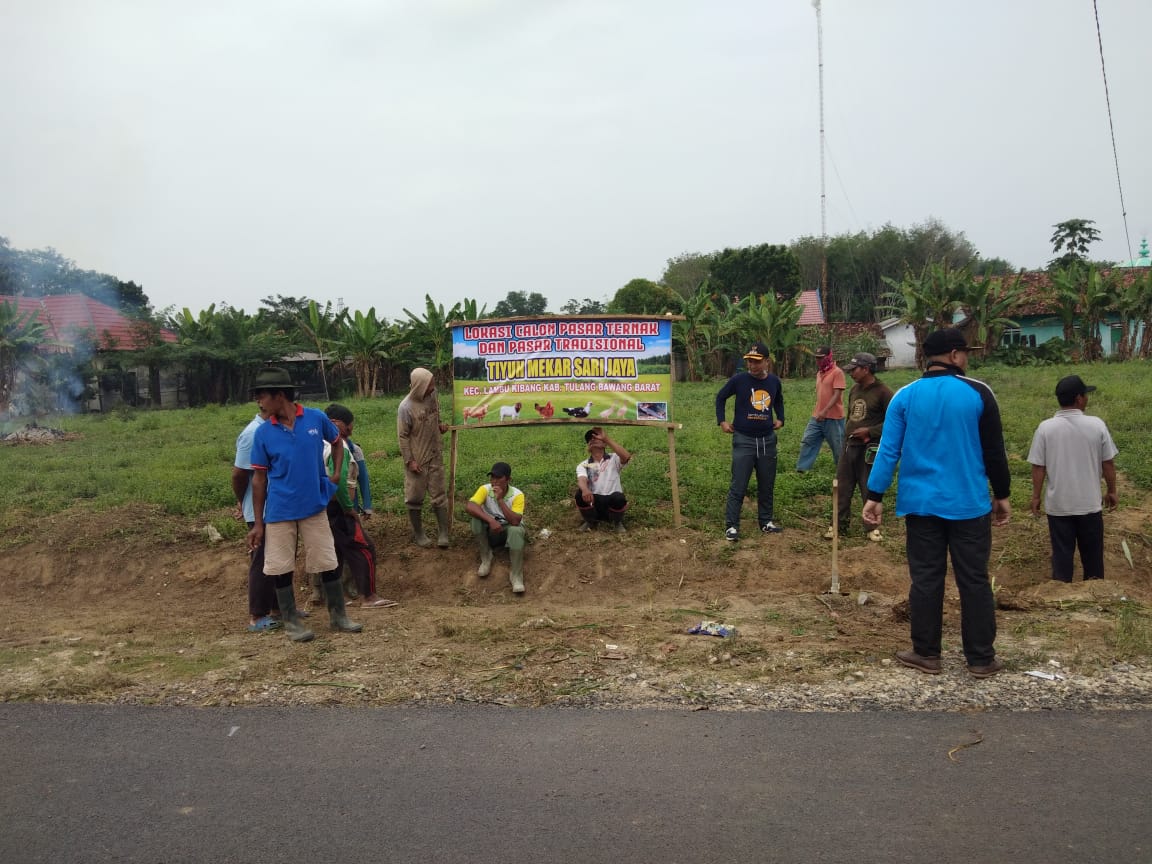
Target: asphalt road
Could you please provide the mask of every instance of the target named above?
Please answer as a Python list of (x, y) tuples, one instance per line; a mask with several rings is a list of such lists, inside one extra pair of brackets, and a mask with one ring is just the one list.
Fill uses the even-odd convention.
[(525, 710), (490, 707), (335, 709), (202, 709), (0, 704), (0, 862), (469, 862), (628, 862), (929, 862), (1152, 863), (1152, 712), (972, 714), (891, 713), (825, 714), (745, 712)]

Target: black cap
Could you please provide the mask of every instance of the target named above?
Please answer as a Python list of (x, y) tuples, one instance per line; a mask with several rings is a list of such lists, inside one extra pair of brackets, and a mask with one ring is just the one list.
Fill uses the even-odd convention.
[(925, 355), (931, 357), (950, 353), (955, 350), (968, 351), (981, 346), (969, 346), (960, 330), (956, 328), (947, 328), (931, 332), (923, 342), (923, 351)]
[(325, 409), (325, 413), (331, 420), (339, 420), (344, 423), (349, 425), (354, 422), (354, 416), (352, 411), (342, 404), (336, 403), (332, 403)]
[(511, 478), (511, 466), (505, 462), (496, 462), (492, 467), (489, 473), (489, 476), (494, 478), (501, 477)]
[(770, 352), (763, 342), (754, 342), (743, 355), (743, 359), (767, 360), (770, 356)]
[(821, 345), (814, 352), (816, 357), (824, 357), (830, 354), (831, 350), (830, 346), (825, 345)]
[(584, 442), (589, 443), (596, 433), (596, 431), (594, 428), (586, 431), (584, 435)]
[(257, 373), (250, 388), (250, 392), (285, 390), (292, 396), (295, 392), (295, 387), (288, 371), (279, 367), (268, 367)]
[(1085, 395), (1096, 390), (1096, 386), (1086, 385), (1078, 375), (1071, 375), (1063, 378), (1057, 383), (1055, 390), (1055, 394), (1060, 401), (1066, 400), (1070, 402), (1077, 396)]

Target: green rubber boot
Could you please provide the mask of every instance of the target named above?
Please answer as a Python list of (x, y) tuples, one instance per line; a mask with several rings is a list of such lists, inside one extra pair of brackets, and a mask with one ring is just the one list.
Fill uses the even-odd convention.
[(412, 530), (411, 539), (413, 543), (422, 548), (429, 548), (434, 544), (425, 534), (422, 524), (422, 515), (420, 510), (409, 509), (408, 512)]
[(477, 575), (482, 578), (486, 577), (490, 574), (493, 561), (493, 554), (486, 531), (479, 534), (474, 535), (480, 555), (480, 563), (477, 571)]
[(439, 548), (448, 548), (450, 544), (451, 523), (448, 512), (447, 507), (442, 506), (434, 508), (434, 510), (438, 525), (438, 536), (436, 544)]
[(525, 590), (522, 568), (523, 568), (523, 562), (524, 552), (523, 548), (516, 549), (509, 547), (510, 565), (511, 565), (509, 577), (510, 583), (514, 594), (523, 594)]
[(304, 642), (311, 641), (314, 637), (314, 633), (303, 624), (298, 615), (296, 606), (293, 586), (290, 584), (282, 588), (278, 586), (275, 591), (281, 613), (284, 630), (292, 642)]

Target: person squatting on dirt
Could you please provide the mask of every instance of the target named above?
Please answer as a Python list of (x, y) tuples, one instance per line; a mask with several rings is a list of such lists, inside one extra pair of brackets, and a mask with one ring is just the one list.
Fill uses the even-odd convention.
[(1034, 435), (1028, 457), (1032, 467), (1031, 513), (1038, 517), (1041, 512), (1041, 492), (1047, 479), (1047, 489), (1042, 503), (1047, 516), (1051, 548), (1051, 579), (1067, 583), (1072, 581), (1074, 554), (1078, 546), (1085, 581), (1104, 578), (1104, 527), (1101, 496), (1101, 476), (1108, 486), (1102, 503), (1111, 511), (1117, 506), (1117, 483), (1114, 459), (1118, 452), (1104, 420), (1084, 414), (1090, 392), (1097, 388), (1085, 384), (1079, 376), (1071, 375), (1057, 382), (1055, 393), (1060, 407), (1053, 417), (1041, 422)]
[[(248, 585), (248, 600), (250, 620), (248, 627), (249, 632), (262, 632), (280, 628), (279, 608), (272, 581), (264, 577), (264, 548), (262, 542), (258, 547), (249, 550)], [(251, 449), (256, 430), (267, 421), (267, 414), (261, 409), (237, 437), (235, 458), (231, 478), (232, 489), (237, 501), (240, 516), (251, 530), (255, 520), (253, 511), (251, 477), (253, 473), (251, 465)]]
[[(853, 499), (858, 488), (863, 502), (867, 500), (867, 483), (871, 468), (871, 462), (881, 437), (887, 407), (893, 395), (889, 387), (875, 377), (877, 358), (869, 352), (858, 352), (842, 369), (855, 381), (848, 397), (844, 449), (837, 463), (837, 528), (842, 537), (848, 533)], [(868, 538), (878, 542), (883, 539), (879, 528), (868, 532)], [(832, 539), (834, 529), (830, 526), (824, 535), (826, 539)]]
[(412, 530), (411, 541), (420, 547), (430, 547), (433, 543), (425, 534), (422, 524), (422, 508), (426, 495), (430, 495), (439, 530), (436, 544), (440, 549), (450, 546), (450, 527), (443, 464), (442, 436), (449, 428), (441, 422), (439, 401), (433, 375), (428, 369), (417, 367), (410, 374), (410, 391), (397, 409), (397, 433), (400, 453), (405, 467), (404, 495)]
[(819, 454), (823, 442), (827, 440), (834, 464), (838, 464), (839, 457), (843, 449), (845, 429), (845, 416), (843, 404), (843, 394), (846, 383), (844, 373), (836, 364), (830, 346), (819, 346), (815, 353), (818, 365), (814, 409), (802, 436), (796, 470), (801, 473), (810, 470)]
[[(579, 530), (592, 531), (601, 520), (609, 521), (616, 533), (624, 533), (623, 516), (629, 505), (620, 482), (620, 472), (631, 460), (632, 454), (612, 438), (600, 427), (593, 427), (584, 434), (589, 456), (576, 467), (577, 481), (579, 488), (575, 495), (575, 501), (583, 520)], [(612, 452), (607, 454), (606, 448), (610, 448)]]
[[(774, 489), (777, 467), (777, 430), (784, 425), (784, 403), (780, 379), (768, 371), (769, 351), (763, 343), (755, 342), (744, 355), (746, 370), (733, 376), (722, 386), (715, 399), (716, 421), (722, 431), (733, 436), (731, 482), (726, 501), (725, 520), (725, 538), (729, 541), (738, 541), (740, 517), (744, 499), (753, 470), (757, 477), (758, 519), (761, 531), (767, 535), (782, 531), (773, 521)], [(725, 420), (726, 401), (735, 396), (733, 422)]]
[[(1006, 525), (1010, 519), (1010, 477), (999, 408), (991, 389), (983, 382), (966, 377), (969, 347), (960, 330), (950, 328), (929, 333), (922, 346), (928, 364), (923, 376), (897, 391), (889, 404), (880, 445), (867, 484), (869, 492), (862, 516), (865, 525), (879, 529), (883, 512), (882, 497), (892, 482), (897, 463), (901, 464), (896, 501), (896, 515), (906, 517), (906, 551), (911, 582), (909, 604), (912, 649), (895, 652), (898, 662), (930, 675), (941, 673), (942, 623), (947, 563), (950, 556), (961, 605), (961, 639), (969, 673), (978, 678), (990, 677), (1004, 668), (995, 655), (995, 603), (988, 576), (992, 525)], [(989, 484), (994, 500), (989, 504)]]
[(490, 482), (481, 485), (467, 503), (466, 511), (471, 518), (471, 529), (479, 550), (480, 560), (477, 575), (482, 578), (487, 577), (491, 571), (494, 547), (508, 546), (510, 562), (509, 580), (514, 594), (524, 594), (523, 560), (525, 541), (525, 530), (523, 524), (525, 497), (522, 491), (510, 485), (511, 467), (507, 462), (496, 462), (489, 473)]
[(315, 635), (301, 621), (296, 608), (293, 581), (297, 542), (303, 541), (308, 572), (321, 572), (332, 628), (346, 632), (360, 632), (363, 626), (348, 620), (333, 539), (326, 514), (327, 506), (338, 483), (325, 472), (323, 441), (331, 443), (335, 477), (339, 476), (346, 455), (340, 433), (323, 412), (294, 403), (295, 389), (287, 370), (272, 367), (258, 374), (251, 388), (261, 408), (269, 414), (269, 421), (256, 430), (252, 450), (254, 524), (248, 535), (249, 548), (254, 550), (264, 543), (264, 574), (273, 578), (285, 629), (292, 642), (310, 641)]
[[(336, 492), (326, 508), (338, 560), (338, 568), (342, 573), (345, 566), (352, 573), (362, 608), (379, 608), (397, 605), (395, 601), (384, 599), (376, 594), (377, 557), (375, 547), (364, 530), (354, 503), (359, 471), (357, 463), (350, 456), (349, 438), (354, 426), (354, 414), (345, 406), (334, 402), (325, 409), (325, 413), (339, 432), (344, 441), (346, 457), (342, 463)], [(331, 473), (335, 468), (330, 446), (325, 441), (325, 464)]]

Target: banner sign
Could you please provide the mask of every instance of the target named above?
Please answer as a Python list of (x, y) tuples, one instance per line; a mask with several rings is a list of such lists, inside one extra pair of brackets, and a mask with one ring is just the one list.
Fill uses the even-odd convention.
[(582, 419), (666, 422), (671, 419), (671, 318), (624, 316), (582, 317), (564, 316), (533, 319), (493, 319), (453, 324), (453, 424), (497, 423), (512, 420)]

